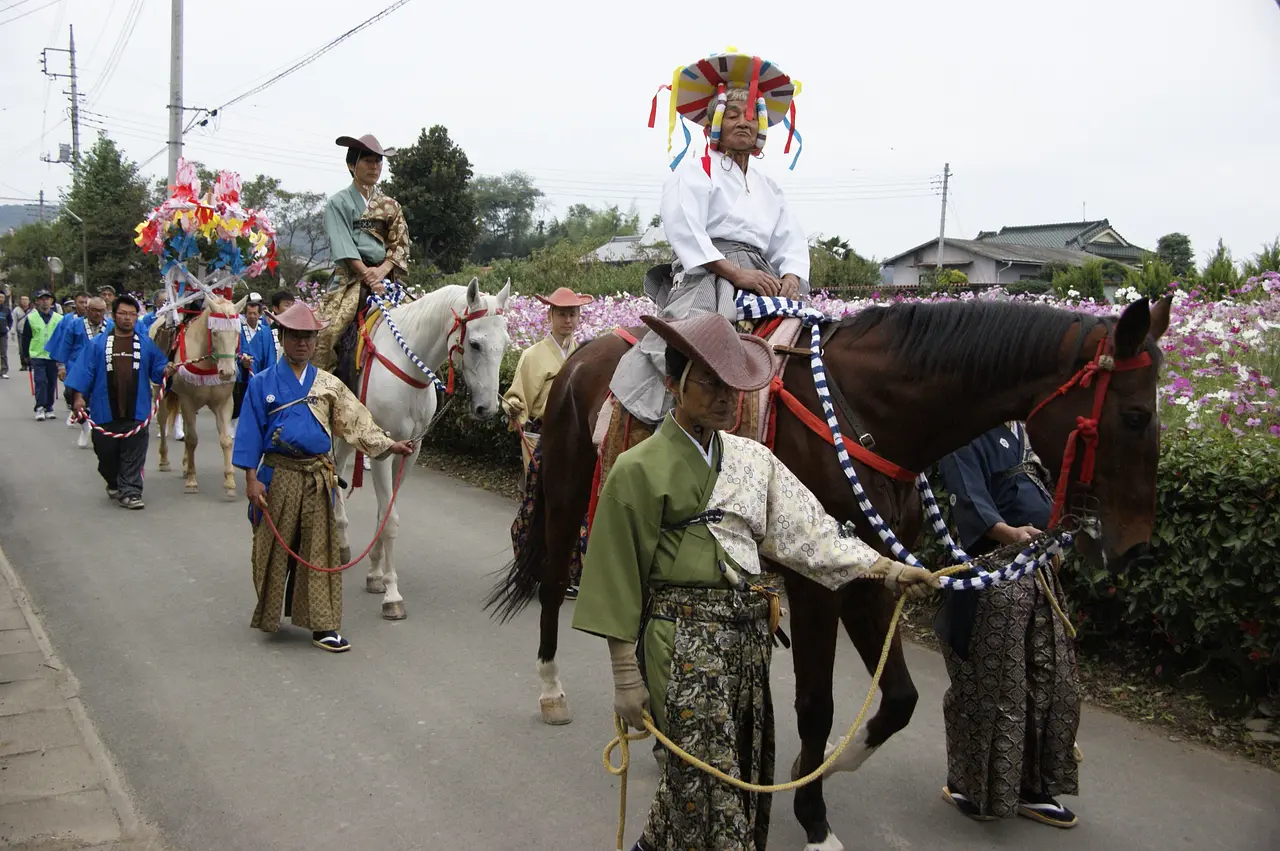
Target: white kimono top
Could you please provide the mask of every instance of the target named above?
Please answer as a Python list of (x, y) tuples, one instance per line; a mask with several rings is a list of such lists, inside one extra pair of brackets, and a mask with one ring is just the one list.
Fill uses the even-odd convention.
[(750, 167), (746, 173), (720, 152), (711, 152), (710, 175), (702, 168), (700, 158), (686, 157), (665, 183), (660, 210), (666, 238), (688, 274), (706, 263), (724, 259), (724, 255), (712, 244), (712, 239), (729, 239), (756, 247), (781, 275), (793, 274), (803, 282), (808, 283), (810, 266), (807, 238), (776, 184), (767, 174)]

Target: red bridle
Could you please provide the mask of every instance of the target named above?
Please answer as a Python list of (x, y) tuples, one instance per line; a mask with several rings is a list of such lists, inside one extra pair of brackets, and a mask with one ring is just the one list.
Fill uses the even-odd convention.
[(505, 311), (501, 308), (495, 308), (491, 310), (487, 308), (481, 308), (460, 316), (455, 310), (452, 311), (454, 320), (447, 335), (452, 336), (454, 331), (459, 331), (458, 341), (448, 349), (448, 373), (446, 385), (446, 392), (449, 396), (454, 393), (455, 376), (454, 353), (458, 352), (465, 357), (464, 347), (467, 325), (472, 320), (482, 318), (488, 315), (501, 316)]
[(1150, 353), (1145, 351), (1135, 356), (1118, 360), (1113, 356), (1114, 341), (1108, 332), (1099, 343), (1094, 358), (1078, 371), (1052, 394), (1038, 404), (1026, 418), (1027, 423), (1050, 402), (1077, 387), (1087, 388), (1096, 380), (1092, 410), (1090, 417), (1077, 417), (1075, 429), (1070, 432), (1064, 449), (1062, 465), (1055, 491), (1049, 527), (1054, 529), (1060, 522), (1065, 502), (1066, 493), (1079, 442), (1083, 442), (1085, 449), (1077, 482), (1086, 488), (1091, 487), (1096, 461), (1096, 452), (1099, 440), (1098, 427), (1106, 394), (1113, 373), (1134, 370), (1154, 365)]

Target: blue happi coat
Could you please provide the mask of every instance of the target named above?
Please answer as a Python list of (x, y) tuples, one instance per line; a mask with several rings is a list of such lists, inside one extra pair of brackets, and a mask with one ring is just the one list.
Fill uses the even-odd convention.
[(102, 330), (93, 338), (89, 338), (83, 317), (73, 315), (64, 318), (58, 325), (51, 336), (46, 348), (54, 361), (66, 365), (69, 370), (73, 367), (80, 354), (91, 339), (97, 339), (114, 328), (114, 321), (109, 318), (105, 319)]
[(252, 375), (256, 375), (264, 372), (276, 363), (276, 350), (275, 341), (270, 328), (260, 319), (252, 340), (249, 339), (247, 325), (242, 319), (240, 334), (240, 353), (251, 355), (253, 359), (251, 371), (241, 365), (239, 379), (243, 383), (247, 383)]
[[(83, 350), (69, 370), (65, 382), (67, 387), (85, 397), (89, 408), (100, 422), (109, 422), (116, 416), (111, 407), (108, 383), (111, 379), (106, 362), (106, 343), (113, 333), (102, 333), (86, 343)], [(151, 414), (152, 399), (151, 386), (163, 383), (167, 359), (151, 341), (135, 329), (133, 337), (115, 341), (115, 352), (132, 351), (134, 339), (140, 342), (139, 357), (137, 362), (136, 393), (128, 410), (121, 411), (129, 418), (139, 421), (146, 420)], [(122, 409), (126, 407), (126, 400), (118, 400)], [(117, 369), (124, 360), (117, 358)]]
[[(309, 457), (327, 454), (331, 451), (332, 441), (324, 426), (318, 421), (306, 401), (316, 377), (316, 367), (308, 365), (300, 382), (287, 360), (281, 360), (265, 371), (253, 376), (247, 387), (236, 432), (232, 458), (233, 465), (239, 468), (256, 470), (258, 479), (268, 490), (275, 469), (262, 463), (265, 454), (278, 453), (294, 457)], [(258, 522), (260, 513), (250, 506), (250, 522)], [(265, 339), (271, 340), (270, 334), (264, 334)]]

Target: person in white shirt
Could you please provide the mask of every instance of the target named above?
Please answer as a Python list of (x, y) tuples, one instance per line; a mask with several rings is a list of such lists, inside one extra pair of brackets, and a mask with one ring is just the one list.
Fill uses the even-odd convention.
[[(795, 86), (776, 66), (749, 56), (712, 56), (677, 73), (686, 87), (672, 94), (681, 115), (707, 128), (708, 150), (703, 158), (678, 157), (664, 188), (660, 211), (666, 238), (675, 255), (672, 264), (651, 270), (645, 281), (645, 292), (660, 308), (663, 319), (682, 319), (698, 311), (717, 312), (732, 321), (738, 318), (737, 298), (739, 291), (798, 300), (809, 293), (810, 262), (806, 236), (774, 180), (751, 167), (751, 157), (762, 153), (768, 125), (780, 122), (790, 106)], [(629, 413), (650, 424), (659, 422), (672, 405), (664, 384), (666, 344), (652, 333), (624, 355), (611, 382), (612, 393)], [(703, 90), (713, 94), (698, 97)]]

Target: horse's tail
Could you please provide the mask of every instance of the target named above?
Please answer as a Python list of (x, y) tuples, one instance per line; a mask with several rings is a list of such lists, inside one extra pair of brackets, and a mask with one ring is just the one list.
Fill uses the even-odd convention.
[(502, 624), (522, 611), (537, 596), (541, 583), (541, 572), (546, 561), (546, 502), (541, 476), (531, 473), (535, 478), (532, 488), (532, 505), (528, 524), (522, 545), (515, 550), (513, 560), (497, 573), (501, 577), (491, 590), (483, 607)]

